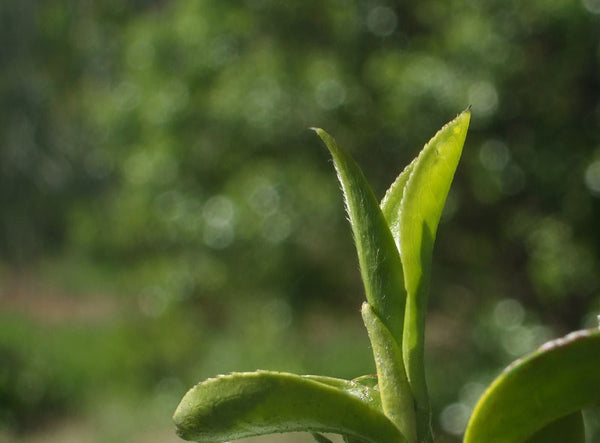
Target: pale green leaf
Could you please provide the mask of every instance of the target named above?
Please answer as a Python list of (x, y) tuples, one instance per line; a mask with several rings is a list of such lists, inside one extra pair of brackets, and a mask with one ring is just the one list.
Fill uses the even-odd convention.
[(388, 224), (398, 248), (400, 251), (400, 212), (405, 186), (410, 176), (419, 157), (417, 157), (409, 164), (405, 168), (388, 189), (380, 204), (381, 209)]
[(429, 402), (425, 379), (424, 358), (424, 335), (430, 272), (434, 242), (439, 222), (445, 203), (462, 151), (470, 119), (470, 111), (467, 109), (444, 127), (428, 142), (418, 156), (397, 179), (387, 193), (382, 203), (383, 210), (400, 250), (407, 296), (403, 337), (403, 356), (410, 384), (416, 401), (418, 433), (420, 440), (431, 441)]
[(179, 435), (184, 439), (207, 443), (217, 443), (259, 435), (274, 433), (303, 431), (317, 433), (336, 433), (369, 443), (401, 443), (406, 441), (401, 433), (379, 408), (371, 406), (367, 398), (363, 399), (357, 391), (348, 392), (339, 388), (328, 378), (328, 384), (309, 377), (277, 372), (258, 371), (250, 373), (236, 373), (209, 379), (195, 386), (184, 396), (173, 417)]
[[(525, 441), (529, 438), (536, 438), (535, 443), (560, 441), (581, 442), (582, 435), (580, 426), (575, 422), (576, 418), (559, 419), (587, 407), (600, 404), (600, 331), (596, 329), (576, 332), (565, 337), (545, 344), (539, 350), (509, 366), (493, 383), (484, 394), (477, 405), (467, 427), (464, 443), (504, 443)], [(566, 426), (575, 434), (566, 439), (553, 440), (552, 436), (558, 436)], [(549, 425), (553, 428), (542, 429)], [(545, 440), (541, 439), (545, 436), (550, 436)]]

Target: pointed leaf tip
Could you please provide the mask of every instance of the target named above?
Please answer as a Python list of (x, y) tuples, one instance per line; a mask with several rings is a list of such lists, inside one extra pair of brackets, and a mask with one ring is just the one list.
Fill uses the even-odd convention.
[(418, 414), (417, 419), (420, 437), (426, 439), (429, 432), (429, 416), (428, 395), (425, 381), (424, 358), (424, 334), (430, 271), (434, 243), (438, 226), (449, 190), (461, 155), (470, 119), (470, 107), (442, 127), (425, 146), (415, 160), (409, 164), (393, 183), (381, 203), (382, 210), (399, 249), (403, 267), (405, 287), (407, 295), (403, 337), (403, 356), (407, 372), (416, 401)]

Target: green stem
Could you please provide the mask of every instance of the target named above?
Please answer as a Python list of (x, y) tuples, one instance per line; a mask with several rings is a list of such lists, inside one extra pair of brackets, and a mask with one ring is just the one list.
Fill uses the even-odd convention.
[(433, 442), (431, 426), (431, 414), (429, 397), (425, 373), (424, 352), (425, 330), (425, 321), (429, 275), (425, 275), (421, 281), (421, 286), (417, 292), (418, 297), (408, 297), (407, 302), (407, 311), (417, 315), (406, 315), (404, 330), (403, 353), (404, 362), (409, 379), (415, 404), (415, 409), (417, 428), (417, 433), (420, 442)]

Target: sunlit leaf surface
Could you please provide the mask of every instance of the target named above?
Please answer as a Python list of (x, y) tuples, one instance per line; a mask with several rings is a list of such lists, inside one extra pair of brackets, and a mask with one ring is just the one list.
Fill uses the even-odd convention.
[(536, 432), (541, 431), (536, 442), (566, 441), (573, 442), (581, 441), (581, 430), (572, 419), (566, 419), (562, 422), (552, 424), (554, 431), (549, 435), (557, 437), (564, 426), (577, 431), (566, 440), (544, 440), (541, 436), (549, 434), (542, 429), (556, 420), (590, 406), (600, 403), (600, 330), (585, 330), (573, 333), (563, 338), (549, 342), (529, 356), (514, 363), (505, 370), (488, 389), (479, 402), (472, 416), (465, 435), (465, 443), (503, 443), (524, 441)]
[[(178, 434), (184, 439), (207, 443), (216, 443), (248, 437), (273, 433), (304, 431), (316, 433), (337, 433), (370, 443), (401, 443), (406, 441), (400, 432), (375, 404), (373, 399), (379, 396), (367, 387), (350, 381), (328, 379), (323, 377), (314, 378), (279, 372), (258, 371), (250, 373), (236, 373), (209, 379), (195, 386), (185, 395), (175, 413), (174, 418)], [(347, 391), (338, 386), (347, 386)]]

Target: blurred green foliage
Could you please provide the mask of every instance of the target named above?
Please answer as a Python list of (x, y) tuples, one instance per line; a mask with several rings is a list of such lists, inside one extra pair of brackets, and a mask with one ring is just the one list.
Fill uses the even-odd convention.
[[(379, 193), (444, 122), (471, 104), (473, 118), (464, 156), (449, 198), (434, 256), (428, 354), (437, 432), (448, 441), (460, 433), (476, 396), (500, 367), (553, 335), (591, 324), (600, 306), (600, 10), (598, 0), (490, 1), (242, 1), (62, 1), (8, 0), (0, 3), (0, 253), (2, 260), (2, 317), (0, 388), (0, 421), (10, 435), (36, 429), (41, 412), (51, 410), (54, 417), (102, 407), (93, 403), (100, 393), (129, 391), (133, 397), (167, 386), (173, 404), (165, 406), (165, 422), (185, 387), (214, 373), (262, 367), (352, 377), (369, 371), (370, 350), (358, 316), (361, 286), (340, 195), (328, 156), (307, 127), (315, 125), (325, 128), (352, 151)], [(14, 273), (62, 288), (74, 304), (97, 290), (119, 304), (104, 322), (41, 322), (11, 308), (11, 277)]]

